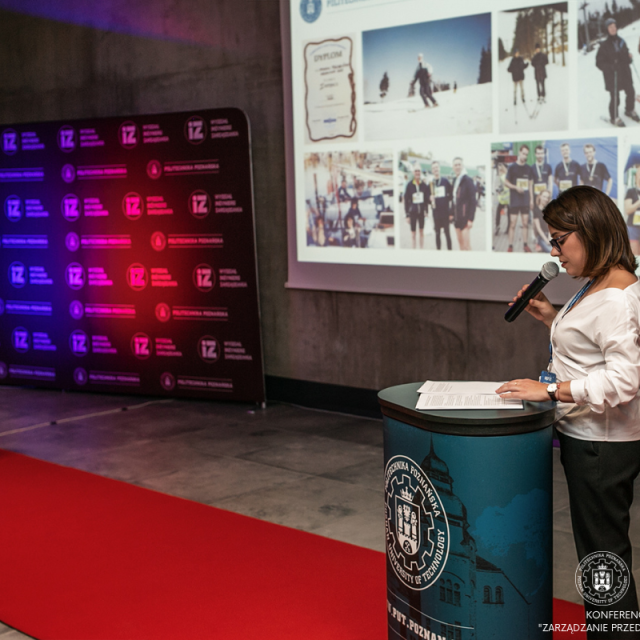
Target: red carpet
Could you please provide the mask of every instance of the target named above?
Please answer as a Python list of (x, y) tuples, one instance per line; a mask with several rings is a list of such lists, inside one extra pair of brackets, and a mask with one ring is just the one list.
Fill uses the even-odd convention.
[(266, 640), (386, 640), (385, 563), (384, 554), (202, 505), (16, 454), (0, 451), (0, 575), (0, 620), (41, 640), (197, 640), (258, 638)]
[[(386, 640), (385, 567), (383, 554), (74, 470), (0, 450), (0, 572), (0, 621), (42, 640), (199, 640), (260, 638), (264, 640)], [(579, 624), (585, 620), (582, 607), (555, 599), (554, 622)], [(576, 640), (587, 636), (573, 633)]]
[(553, 640), (565, 640), (570, 637), (573, 640), (586, 640), (587, 636), (585, 631), (578, 631), (585, 622), (585, 616), (584, 607), (579, 605), (562, 600), (554, 598), (553, 611), (554, 625), (570, 625), (571, 632), (566, 626), (561, 626), (561, 630), (553, 632)]

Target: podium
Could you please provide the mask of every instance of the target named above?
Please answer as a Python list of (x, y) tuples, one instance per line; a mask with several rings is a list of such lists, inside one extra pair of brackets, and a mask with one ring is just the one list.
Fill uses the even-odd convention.
[(388, 628), (389, 639), (439, 638), (457, 640), (484, 640), (504, 638), (532, 639), (546, 638), (540, 623), (552, 623), (552, 428), (555, 412), (555, 403), (525, 403), (524, 410), (485, 410), (415, 411), (420, 382), (387, 388), (377, 394), (384, 418), (385, 504)]

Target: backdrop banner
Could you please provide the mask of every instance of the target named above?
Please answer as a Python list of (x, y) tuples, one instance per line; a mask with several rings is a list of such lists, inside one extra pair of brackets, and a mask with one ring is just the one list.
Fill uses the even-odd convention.
[(182, 113), (10, 125), (1, 128), (0, 181), (0, 316), (0, 383), (69, 389), (263, 402), (264, 382), (258, 305), (249, 122), (242, 111), (231, 108)]

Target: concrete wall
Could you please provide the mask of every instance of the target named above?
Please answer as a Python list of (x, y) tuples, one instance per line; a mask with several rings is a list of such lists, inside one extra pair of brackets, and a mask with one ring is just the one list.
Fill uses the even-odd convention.
[[(279, 0), (103, 0), (99, 3), (85, 0), (0, 0), (0, 124), (236, 106), (246, 110), (252, 126), (259, 270), (266, 373), (277, 376), (367, 388), (377, 388), (421, 379), (496, 379), (537, 376), (546, 363), (547, 331), (527, 316), (508, 326), (502, 319), (504, 304), (401, 297), (286, 290), (287, 264), (283, 106)], [(8, 10), (14, 9), (35, 14), (30, 16)]]

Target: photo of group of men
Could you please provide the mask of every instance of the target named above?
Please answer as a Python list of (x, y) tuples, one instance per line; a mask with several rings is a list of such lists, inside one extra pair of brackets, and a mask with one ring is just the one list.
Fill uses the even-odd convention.
[(395, 241), (393, 203), (393, 157), (391, 153), (347, 152), (311, 153), (305, 155), (306, 246), (384, 249), (393, 248)]
[(399, 188), (399, 202), (404, 211), (405, 223), (400, 225), (400, 247), (413, 249), (458, 250), (467, 251), (484, 249), (485, 244), (482, 238), (484, 226), (484, 203), (485, 183), (483, 166), (465, 166), (464, 159), (459, 156), (447, 161), (439, 159), (432, 152), (421, 155), (411, 151), (405, 151), (400, 153), (399, 172), (402, 182)]
[(617, 196), (616, 174), (617, 170), (617, 140), (613, 138), (594, 138), (585, 140), (557, 141), (539, 141), (500, 143), (492, 144), (494, 225), (493, 250), (511, 252), (550, 252), (551, 248), (548, 229), (542, 217), (542, 211), (548, 202), (570, 187), (580, 184), (592, 186), (602, 191), (615, 200)]

